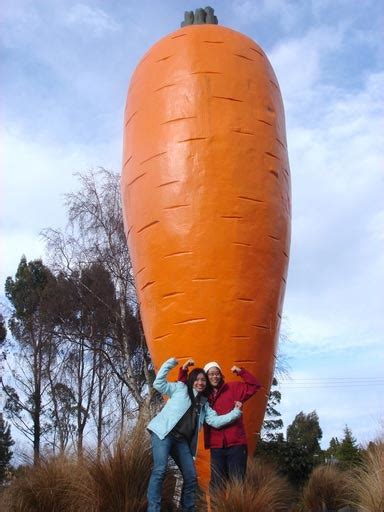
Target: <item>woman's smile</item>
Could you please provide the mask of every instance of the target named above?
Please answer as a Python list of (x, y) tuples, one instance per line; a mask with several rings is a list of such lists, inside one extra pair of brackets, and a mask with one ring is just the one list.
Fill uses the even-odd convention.
[(193, 382), (193, 387), (197, 392), (201, 392), (205, 390), (207, 384), (205, 376), (202, 373), (198, 375), (194, 383)]
[(207, 374), (208, 376), (209, 381), (212, 387), (216, 388), (217, 387), (218, 387), (221, 381), (222, 377), (220, 370), (214, 367), (215, 368), (210, 369)]

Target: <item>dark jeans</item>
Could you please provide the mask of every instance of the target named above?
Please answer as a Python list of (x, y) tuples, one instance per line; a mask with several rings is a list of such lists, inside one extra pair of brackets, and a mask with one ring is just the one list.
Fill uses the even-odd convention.
[(211, 478), (210, 485), (211, 489), (216, 488), (224, 483), (229, 479), (235, 479), (244, 480), (247, 462), (247, 445), (238, 445), (234, 446), (219, 448), (211, 448), (210, 452), (211, 454)]
[(197, 479), (195, 467), (189, 444), (187, 441), (177, 440), (168, 435), (162, 440), (155, 434), (151, 431), (151, 437), (153, 457), (153, 467), (148, 487), (147, 495), (148, 505), (147, 512), (160, 512), (161, 508), (161, 502), (162, 486), (166, 473), (169, 455), (172, 457), (182, 473), (183, 479), (183, 483), (181, 499), (181, 510), (184, 512), (195, 512), (195, 499), (197, 484)]

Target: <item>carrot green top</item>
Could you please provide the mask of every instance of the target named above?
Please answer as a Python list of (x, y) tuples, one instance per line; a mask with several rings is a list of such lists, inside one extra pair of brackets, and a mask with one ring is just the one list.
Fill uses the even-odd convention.
[(194, 14), (193, 11), (186, 11), (184, 15), (184, 21), (181, 22), (181, 27), (194, 24), (218, 24), (218, 20), (214, 13), (214, 9), (208, 6), (205, 9), (201, 8), (196, 9)]

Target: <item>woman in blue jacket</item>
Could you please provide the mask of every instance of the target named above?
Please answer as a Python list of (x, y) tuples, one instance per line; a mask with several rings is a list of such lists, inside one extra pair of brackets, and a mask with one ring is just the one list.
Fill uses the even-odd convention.
[(205, 394), (207, 386), (207, 378), (203, 369), (196, 368), (189, 374), (187, 384), (180, 382), (167, 382), (167, 375), (178, 363), (177, 358), (171, 358), (162, 365), (153, 384), (155, 389), (170, 398), (162, 409), (151, 421), (148, 426), (151, 436), (154, 463), (147, 494), (148, 502), (147, 512), (161, 512), (161, 497), (162, 485), (165, 477), (169, 456), (171, 456), (180, 469), (183, 477), (183, 485), (181, 499), (182, 512), (195, 512), (195, 497), (197, 485), (197, 477), (193, 457), (196, 453), (198, 432), (204, 422), (217, 429), (241, 416), (241, 402), (235, 402), (233, 410), (227, 414), (219, 416), (208, 404)]

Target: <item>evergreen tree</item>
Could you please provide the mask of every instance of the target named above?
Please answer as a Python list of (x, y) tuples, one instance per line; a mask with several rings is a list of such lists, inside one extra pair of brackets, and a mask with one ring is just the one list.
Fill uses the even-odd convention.
[(285, 443), (283, 434), (279, 431), (283, 426), (283, 422), (281, 418), (281, 414), (276, 407), (280, 404), (281, 394), (276, 388), (279, 383), (275, 377), (273, 379), (265, 414), (265, 418), (262, 426), (261, 437), (257, 444), (254, 456), (260, 459), (275, 463), (276, 465), (281, 466), (282, 454), (284, 450)]
[(6, 478), (7, 470), (9, 470), (9, 465), (12, 457), (12, 453), (11, 448), (14, 442), (11, 436), (10, 427), (4, 420), (1, 412), (0, 415), (0, 486), (4, 483)]
[(336, 450), (336, 457), (343, 465), (347, 467), (351, 465), (355, 464), (360, 461), (361, 457), (361, 451), (357, 443), (356, 439), (353, 435), (351, 429), (346, 425), (344, 429), (344, 436)]
[(322, 437), (322, 431), (320, 427), (318, 415), (315, 410), (308, 414), (301, 412), (297, 414), (292, 424), (287, 427), (287, 441), (285, 449), (285, 459), (287, 460), (288, 476), (293, 483), (299, 485), (303, 484), (318, 461), (321, 450), (319, 442)]
[(281, 399), (281, 392), (277, 389), (278, 383), (277, 379), (274, 376), (273, 380), (266, 409), (266, 414), (263, 425), (262, 430), (262, 439), (267, 442), (276, 441), (280, 438), (281, 434), (281, 430), (283, 426), (283, 421), (281, 418), (281, 413), (277, 409), (280, 403)]
[(340, 447), (340, 442), (337, 437), (333, 437), (330, 441), (328, 449), (326, 450), (324, 454), (325, 456), (326, 462), (330, 462), (337, 461), (337, 453)]
[(316, 411), (313, 411), (308, 414), (304, 414), (304, 411), (297, 414), (292, 424), (287, 427), (287, 441), (303, 448), (310, 458), (320, 454), (321, 450), (319, 442), (322, 437), (322, 431), (319, 424), (319, 419)]
[(3, 316), (0, 312), (0, 346), (3, 344), (6, 338), (7, 333), (5, 321)]
[(16, 385), (17, 389), (7, 386), (2, 386), (6, 396), (5, 410), (15, 427), (32, 441), (34, 452), (34, 462), (38, 461), (40, 453), (41, 438), (44, 433), (43, 416), (45, 407), (44, 398), (47, 370), (51, 360), (50, 355), (52, 348), (53, 325), (49, 312), (52, 299), (52, 284), (56, 281), (53, 275), (40, 259), (28, 262), (24, 255), (20, 261), (15, 277), (8, 277), (5, 284), (6, 295), (12, 307), (12, 315), (9, 322), (9, 327), (14, 340), (17, 344), (18, 356), (18, 366), (13, 373), (13, 379)]

